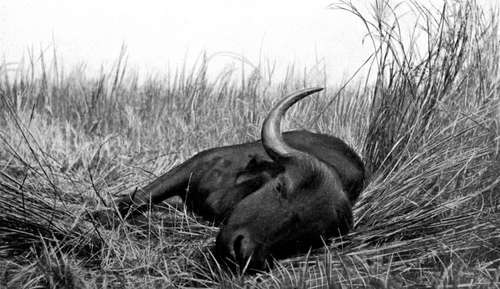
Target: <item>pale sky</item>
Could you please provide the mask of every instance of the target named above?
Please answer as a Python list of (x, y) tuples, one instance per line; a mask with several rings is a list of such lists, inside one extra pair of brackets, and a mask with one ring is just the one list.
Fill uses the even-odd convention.
[(55, 44), (60, 57), (66, 66), (82, 62), (87, 64), (91, 71), (110, 64), (118, 57), (121, 45), (126, 44), (129, 65), (142, 71), (163, 72), (167, 67), (174, 68), (182, 65), (185, 59), (190, 63), (205, 50), (208, 55), (216, 55), (211, 61), (215, 67), (233, 60), (223, 54), (227, 52), (242, 55), (256, 65), (262, 58), (276, 60), (278, 66), (284, 67), (288, 64), (295, 63), (297, 67), (312, 67), (318, 61), (324, 61), (330, 79), (345, 79), (365, 60), (371, 50), (369, 42), (362, 43), (365, 31), (360, 21), (349, 13), (326, 8), (335, 1), (257, 0), (209, 0), (157, 1), (149, 0), (135, 1), (113, 0), (0, 0), (0, 54), (9, 62), (17, 62), (31, 46), (36, 52), (45, 49), (51, 54)]

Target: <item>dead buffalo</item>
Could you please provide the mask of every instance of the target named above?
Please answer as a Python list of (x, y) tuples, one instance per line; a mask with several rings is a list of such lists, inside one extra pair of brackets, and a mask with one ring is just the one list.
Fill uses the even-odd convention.
[(333, 137), (313, 134), (311, 139), (303, 139), (308, 142), (306, 147), (295, 146), (283, 136), (280, 130), (281, 119), (288, 108), (304, 97), (319, 89), (306, 89), (287, 96), (276, 105), (265, 120), (262, 129), (262, 142), (264, 149), (271, 158), (274, 166), (278, 167), (278, 174), (267, 181), (260, 188), (237, 203), (228, 217), (224, 220), (216, 241), (216, 256), (232, 259), (242, 266), (259, 269), (263, 268), (270, 256), (281, 257), (316, 246), (320, 246), (327, 238), (347, 233), (352, 228), (352, 206), (363, 187), (365, 177), (363, 164), (358, 156), (343, 142)]
[(229, 258), (243, 265), (250, 260), (249, 265), (254, 268), (262, 268), (269, 256), (282, 256), (301, 249), (320, 245), (323, 239), (347, 233), (352, 225), (352, 206), (362, 190), (365, 180), (364, 166), (358, 155), (340, 139), (332, 136), (304, 131), (280, 132), (281, 117), (291, 105), (303, 98), (323, 88), (311, 88), (297, 91), (287, 96), (275, 106), (265, 121), (262, 130), (262, 141), (241, 144), (210, 149), (201, 152), (158, 178), (148, 185), (118, 200), (118, 207), (122, 215), (141, 210), (172, 196), (180, 196), (189, 208), (209, 220), (223, 222), (216, 244), (216, 254), (223, 259)]

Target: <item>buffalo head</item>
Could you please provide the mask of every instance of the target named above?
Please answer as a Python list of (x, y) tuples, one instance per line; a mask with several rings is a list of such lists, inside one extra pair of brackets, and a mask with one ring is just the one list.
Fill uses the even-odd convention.
[(216, 255), (224, 261), (230, 259), (242, 268), (246, 266), (253, 269), (264, 269), (272, 256), (278, 258), (313, 247), (320, 246), (327, 238), (347, 233), (352, 225), (352, 215), (351, 204), (344, 190), (338, 173), (334, 168), (311, 155), (293, 148), (284, 142), (280, 129), (281, 119), (288, 108), (301, 99), (323, 88), (313, 88), (298, 91), (284, 98), (274, 107), (264, 122), (262, 129), (262, 142), (267, 153), (277, 165), (281, 166), (281, 172), (256, 191), (246, 197), (237, 204), (229, 217), (225, 219), (216, 241)]

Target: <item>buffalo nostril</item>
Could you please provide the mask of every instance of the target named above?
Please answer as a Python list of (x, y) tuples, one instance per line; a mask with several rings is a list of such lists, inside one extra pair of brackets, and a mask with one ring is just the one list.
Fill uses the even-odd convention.
[(242, 251), (243, 244), (242, 244), (245, 237), (241, 234), (234, 238), (233, 244), (233, 248), (234, 256), (233, 256), (238, 262), (242, 261), (245, 257), (243, 256), (246, 255)]
[(239, 232), (233, 239), (232, 248), (232, 252), (234, 252), (233, 256), (235, 260), (239, 265), (244, 267), (249, 260), (252, 256), (254, 252), (255, 246), (251, 239), (246, 232)]

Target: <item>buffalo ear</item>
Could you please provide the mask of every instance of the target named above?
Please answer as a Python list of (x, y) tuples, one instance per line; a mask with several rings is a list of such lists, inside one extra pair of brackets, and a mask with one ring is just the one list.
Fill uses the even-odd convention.
[(254, 171), (260, 168), (264, 163), (269, 162), (259, 155), (255, 154), (250, 156), (250, 159), (245, 167), (245, 169), (244, 170), (248, 172)]
[[(250, 159), (246, 165), (242, 170), (237, 173), (236, 180), (236, 184), (242, 184), (251, 180), (260, 180), (263, 174), (264, 169), (266, 160), (258, 155), (250, 155)], [(258, 182), (263, 182), (262, 180)]]
[(279, 164), (268, 158), (266, 158), (260, 155), (254, 154), (255, 155), (250, 155), (250, 159), (245, 167), (242, 172), (247, 173), (262, 173), (266, 172), (273, 176), (275, 176), (284, 170), (283, 166)]
[(275, 177), (283, 171), (283, 167), (276, 163), (259, 155), (251, 155), (249, 160), (245, 167), (237, 173), (236, 180), (237, 185), (246, 183), (247, 187), (251, 182), (253, 184), (250, 187), (257, 189), (266, 182)]

